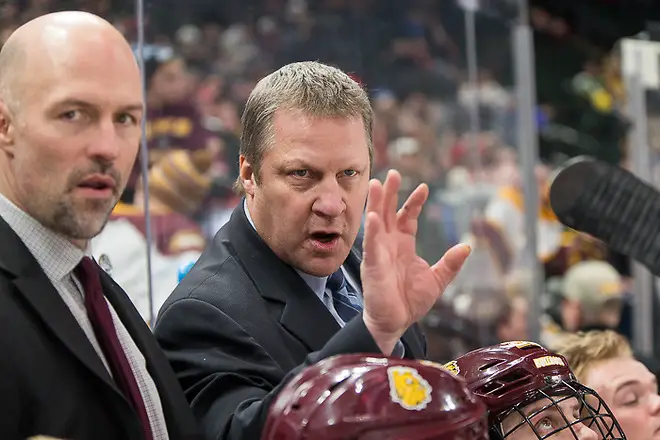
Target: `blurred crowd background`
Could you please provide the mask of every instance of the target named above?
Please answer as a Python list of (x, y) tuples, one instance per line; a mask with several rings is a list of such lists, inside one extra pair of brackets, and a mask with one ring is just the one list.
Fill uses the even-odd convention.
[[(139, 160), (126, 191), (105, 230), (93, 241), (93, 251), (100, 263), (130, 294), (146, 320), (150, 320), (176, 284), (178, 268), (196, 259), (241, 200), (231, 190), (238, 171), (241, 108), (258, 80), (283, 64), (314, 59), (342, 68), (369, 91), (376, 115), (374, 176), (380, 177), (391, 167), (402, 172), (401, 202), (421, 181), (430, 184), (430, 198), (421, 217), (418, 250), (425, 259), (436, 261), (449, 246), (468, 240), (475, 249), (460, 277), (424, 321), (432, 360), (450, 360), (470, 349), (505, 340), (528, 339), (529, 297), (540, 294), (544, 308), (541, 341), (551, 346), (561, 334), (589, 328), (614, 328), (630, 338), (633, 295), (629, 261), (595, 240), (561, 226), (549, 206), (546, 193), (556, 168), (571, 156), (590, 155), (628, 168), (631, 119), (626, 109), (627, 95), (621, 72), (620, 40), (647, 30), (649, 20), (660, 18), (658, 2), (624, 0), (530, 1), (529, 19), (534, 31), (537, 104), (534, 117), (539, 133), (540, 158), (534, 170), (539, 189), (537, 257), (544, 267), (544, 291), (536, 292), (525, 256), (524, 203), (519, 152), (528, 147), (517, 143), (516, 88), (512, 37), (518, 13), (516, 0), (482, 0), (476, 14), (477, 82), (468, 81), (465, 11), (453, 0), (146, 0), (144, 4), (144, 68), (148, 107), (147, 136), (150, 226), (145, 223), (144, 182)], [(18, 25), (45, 12), (75, 8), (97, 13), (113, 22), (138, 49), (139, 22), (134, 2), (125, 0), (0, 0), (0, 44)], [(660, 108), (655, 97), (650, 95), (647, 109), (654, 171), (660, 146)], [(153, 311), (149, 308), (146, 270), (147, 228), (153, 239), (152, 267)], [(470, 121), (470, 108), (477, 108), (477, 118)]]

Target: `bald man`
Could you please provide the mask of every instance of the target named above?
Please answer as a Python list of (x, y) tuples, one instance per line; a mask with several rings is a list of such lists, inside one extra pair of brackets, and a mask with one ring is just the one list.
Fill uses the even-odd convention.
[(151, 333), (125, 294), (90, 258), (89, 240), (100, 232), (125, 185), (136, 156), (140, 138), (143, 103), (139, 70), (128, 43), (109, 23), (93, 15), (80, 12), (63, 12), (40, 17), (14, 31), (0, 53), (0, 439), (23, 439), (37, 434), (69, 439), (156, 440), (197, 438), (194, 419), (177, 381)]

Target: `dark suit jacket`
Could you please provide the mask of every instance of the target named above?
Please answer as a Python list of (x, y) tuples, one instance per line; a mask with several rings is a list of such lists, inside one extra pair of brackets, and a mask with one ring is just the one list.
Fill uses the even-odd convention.
[[(39, 434), (74, 440), (115, 440), (120, 439), (139, 440), (143, 438), (137, 414), (115, 385), (93, 347), (58, 293), (28, 249), (4, 220), (0, 216), (0, 438), (4, 440), (23, 439), (29, 436)], [(122, 289), (102, 272), (102, 285), (105, 294), (146, 359), (150, 373), (159, 391), (171, 439), (199, 439), (197, 426), (174, 374), (151, 332)]]
[[(156, 323), (155, 334), (171, 363), (202, 427), (206, 439), (259, 440), (269, 406), (283, 385), (301, 369), (324, 358), (343, 353), (381, 353), (359, 316), (341, 329), (331, 314), (295, 270), (278, 258), (252, 228), (240, 203), (227, 224), (221, 229), (195, 265), (164, 304)], [(420, 330), (415, 325), (402, 337), (407, 357), (424, 358), (425, 340)], [(353, 249), (345, 263), (353, 279), (359, 281), (359, 252)]]

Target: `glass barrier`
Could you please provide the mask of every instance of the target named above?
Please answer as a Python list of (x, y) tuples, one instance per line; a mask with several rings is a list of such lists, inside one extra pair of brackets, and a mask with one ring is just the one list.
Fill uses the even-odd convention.
[[(242, 200), (232, 189), (238, 174), (242, 106), (258, 80), (278, 68), (294, 61), (316, 60), (339, 67), (366, 87), (375, 113), (373, 176), (381, 179), (391, 167), (403, 174), (400, 202), (422, 181), (430, 186), (430, 196), (420, 218), (417, 248), (420, 256), (434, 263), (453, 243), (469, 242), (474, 250), (463, 271), (422, 324), (429, 335), (430, 358), (445, 361), (471, 348), (507, 339), (537, 339), (550, 344), (565, 324), (561, 316), (562, 278), (568, 268), (585, 259), (608, 259), (625, 275), (627, 262), (614, 257), (603, 244), (560, 226), (548, 204), (547, 192), (555, 172), (567, 158), (587, 154), (615, 163), (625, 162), (630, 123), (623, 114), (625, 91), (616, 50), (596, 60), (573, 42), (568, 22), (540, 8), (505, 0), (389, 1), (363, 0), (256, 0), (248, 2), (197, 0), (146, 0), (142, 3), (80, 0), (76, 2), (30, 2), (27, 9), (12, 1), (3, 7), (2, 39), (20, 22), (49, 11), (71, 7), (92, 11), (110, 20), (132, 44), (143, 72), (148, 114), (144, 129), (144, 154), (139, 155), (127, 189), (104, 231), (92, 243), (97, 260), (129, 294), (145, 320), (151, 323), (164, 301)], [(648, 131), (654, 134), (656, 117), (649, 118)], [(606, 85), (593, 78), (606, 78)]]
[[(613, 91), (611, 107), (605, 109), (614, 121), (613, 125), (621, 131), (629, 129), (627, 137), (615, 137), (621, 150), (625, 152), (625, 160), (622, 165), (647, 182), (655, 186), (660, 185), (660, 91), (660, 74), (658, 68), (660, 57), (660, 40), (649, 38), (648, 34), (642, 33), (636, 37), (626, 38), (618, 42), (608, 61), (608, 73), (606, 86)], [(647, 268), (635, 262), (630, 262), (628, 275), (631, 279), (629, 297), (633, 309), (626, 315), (628, 329), (633, 335), (635, 348), (644, 355), (652, 356), (660, 342), (660, 338), (654, 338), (654, 318), (658, 309), (658, 280)]]

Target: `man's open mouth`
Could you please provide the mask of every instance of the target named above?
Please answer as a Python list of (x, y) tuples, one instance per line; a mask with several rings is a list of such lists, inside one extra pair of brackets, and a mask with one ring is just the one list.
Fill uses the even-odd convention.
[(336, 239), (341, 235), (337, 233), (316, 232), (311, 234), (312, 239), (316, 240), (322, 243), (329, 243)]

